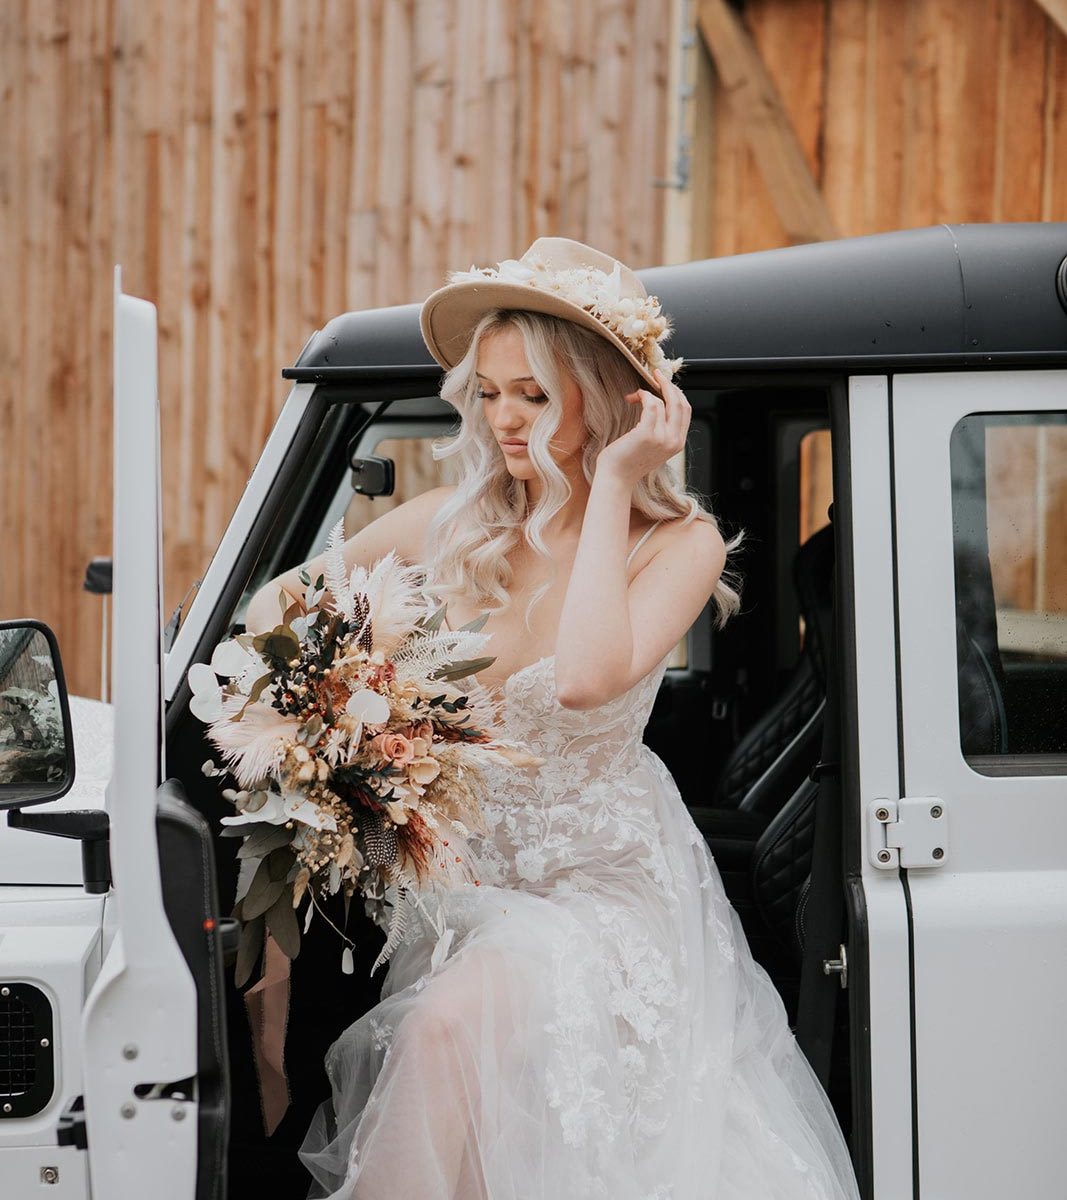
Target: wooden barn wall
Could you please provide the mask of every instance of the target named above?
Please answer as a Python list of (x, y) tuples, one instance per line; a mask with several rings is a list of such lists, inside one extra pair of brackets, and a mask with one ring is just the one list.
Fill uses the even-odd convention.
[[(1067, 38), (1035, 0), (745, 0), (742, 17), (777, 88), (841, 237), (944, 222), (1061, 220), (1067, 217)], [(753, 251), (787, 244), (786, 235), (743, 136), (742, 124), (716, 80), (707, 52), (698, 44), (694, 74), (697, 83), (691, 245), (694, 258)]]
[(538, 235), (559, 234), (594, 243), (637, 267), (663, 260), (664, 192), (651, 181), (668, 171), (672, 32), (660, 0), (187, 0), (0, 0), (0, 69), (5, 135), (0, 141), (0, 248), (6, 276), (0, 294), (0, 522), (4, 534), (0, 616), (35, 615), (58, 633), (72, 691), (95, 696), (99, 689), (100, 601), (80, 588), (86, 561), (111, 552), (111, 317), (113, 264), (122, 263), (125, 289), (158, 305), (164, 477), (165, 607), (168, 612), (205, 567), (285, 397), (280, 369), (293, 361), (310, 333), (340, 311), (420, 300), (453, 270), (517, 255)]
[[(776, 86), (840, 237), (951, 222), (1067, 220), (1067, 37), (1035, 0), (745, 0), (742, 18)], [(763, 250), (789, 241), (744, 136), (744, 126), (699, 37), (693, 51), (693, 193), (689, 201), (689, 256), (695, 258)], [(1033, 491), (1015, 498), (1011, 531), (992, 523), (994, 571), (1001, 606), (1067, 614), (1067, 541), (1057, 532), (1067, 493), (1067, 444), (1052, 431), (1020, 430), (996, 441), (996, 462), (1019, 490), (1030, 479)], [(830, 481), (829, 457), (816, 442), (806, 458), (803, 536), (825, 523)], [(1040, 443), (1044, 467), (1039, 473), (1031, 467)]]

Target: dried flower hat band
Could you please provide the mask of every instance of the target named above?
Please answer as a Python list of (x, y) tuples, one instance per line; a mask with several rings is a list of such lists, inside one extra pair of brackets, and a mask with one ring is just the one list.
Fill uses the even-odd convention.
[(450, 369), (464, 356), (476, 321), (492, 308), (514, 308), (541, 312), (571, 320), (612, 341), (639, 372), (652, 390), (659, 390), (653, 372), (658, 368), (669, 380), (683, 364), (683, 358), (667, 359), (661, 344), (671, 334), (671, 325), (656, 296), (649, 296), (637, 276), (623, 264), (593, 248), (566, 238), (538, 238), (520, 259), (507, 259), (494, 266), (450, 273), (448, 284), (428, 296), (420, 313), (421, 332), (432, 355), (443, 366)]

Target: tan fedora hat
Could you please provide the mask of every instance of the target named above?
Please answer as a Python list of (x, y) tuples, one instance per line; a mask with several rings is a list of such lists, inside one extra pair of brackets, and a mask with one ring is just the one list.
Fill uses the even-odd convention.
[(420, 310), (421, 333), (432, 356), (449, 370), (466, 354), (475, 325), (492, 308), (520, 309), (558, 316), (572, 321), (608, 339), (630, 361), (653, 391), (660, 391), (652, 370), (659, 368), (668, 379), (682, 366), (683, 359), (667, 359), (660, 344), (671, 332), (670, 320), (662, 314), (657, 296), (650, 296), (633, 271), (612, 257), (585, 244), (564, 237), (543, 237), (536, 239), (519, 260), (504, 260), (496, 266), (449, 273), (449, 282), (429, 295)]

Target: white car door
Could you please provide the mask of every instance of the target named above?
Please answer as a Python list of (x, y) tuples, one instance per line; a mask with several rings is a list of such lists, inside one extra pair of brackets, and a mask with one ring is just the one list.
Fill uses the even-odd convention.
[[(115, 936), (85, 1006), (82, 1025), (84, 1094), (91, 1190), (95, 1200), (141, 1200), (147, 1196), (194, 1200), (197, 1168), (197, 1027), (196, 988), (164, 912), (156, 827), (156, 791), (163, 778), (161, 669), (160, 466), (155, 306), (123, 294), (116, 269), (114, 324), (114, 558), (112, 665), (115, 742), (113, 770), (108, 791), (111, 859), (115, 886), (108, 899)], [(187, 1079), (193, 1086), (169, 1087)]]
[(900, 743), (898, 789), (866, 797), (866, 873), (885, 872), (902, 880), (909, 914), (915, 1154), (920, 1195), (946, 1200), (1005, 1195), (1062, 1196), (1067, 1175), (1067, 1142), (1062, 1133), (1067, 1087), (1067, 703), (1067, 370), (974, 371), (896, 376), (891, 385)]

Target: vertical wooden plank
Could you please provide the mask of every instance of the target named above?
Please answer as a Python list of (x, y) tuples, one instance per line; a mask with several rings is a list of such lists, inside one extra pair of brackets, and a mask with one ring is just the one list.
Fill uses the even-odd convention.
[(862, 232), (865, 226), (866, 179), (869, 166), (868, 123), (869, 51), (866, 0), (839, 0), (832, 4), (828, 33), (827, 86), (831, 99), (826, 111), (823, 190), (844, 235)]
[(451, 5), (443, 6), (433, 0), (416, 0), (413, 18), (413, 44), (412, 149), (416, 180), (411, 203), (409, 237), (412, 299), (419, 299), (446, 282), (448, 269), (459, 269), (459, 264), (447, 263), (443, 235), (448, 219), (452, 98), (455, 84), (450, 71), (454, 13)]
[(322, 307), (322, 281), (325, 256), (324, 207), (325, 173), (325, 85), (323, 30), (323, 0), (314, 0), (302, 7), (300, 87), (298, 95), (285, 97), (285, 103), (298, 105), (300, 114), (299, 224), (293, 232), (300, 273), (300, 323), (292, 332), (302, 341), (316, 328)]
[[(185, 89), (182, 70), (188, 56), (187, 39), (192, 35), (188, 11), (180, 6), (167, 6), (156, 11), (156, 44), (159, 48), (154, 70), (158, 107), (154, 124), (156, 176), (154, 203), (149, 197), (145, 211), (154, 228), (154, 242), (161, 412), (163, 529), (169, 531), (177, 528), (180, 511), (189, 499), (180, 489), (182, 452), (179, 435), (185, 388), (181, 350), (181, 317), (186, 285), (181, 237), (174, 235), (186, 221), (184, 179), (185, 166), (183, 132)], [(178, 544), (170, 545), (165, 536), (163, 609), (168, 616), (195, 578), (201, 564)]]
[(906, 98), (913, 61), (912, 42), (913, 31), (908, 20), (913, 8), (912, 0), (870, 0), (867, 25), (867, 57), (870, 64), (866, 136), (874, 151), (868, 157), (864, 204), (865, 222), (859, 233), (886, 231), (906, 226), (902, 180), (902, 167), (906, 137)]
[(483, 0), (457, 0), (455, 34), (452, 46), (451, 70), (455, 79), (453, 95), (451, 159), (449, 185), (449, 220), (446, 235), (449, 263), (469, 265), (468, 260), (483, 266), (490, 261), (481, 215), (481, 173), (491, 167), (483, 132), (485, 97), (478, 64), (484, 61), (484, 41)]
[[(87, 154), (91, 163), (88, 224), (89, 252), (89, 307), (85, 318), (91, 367), (87, 378), (80, 382), (86, 399), (84, 432), (85, 484), (80, 500), (87, 527), (80, 549), (83, 561), (112, 553), (112, 418), (111, 371), (100, 366), (111, 362), (113, 266), (116, 260), (113, 213), (115, 134), (116, 13), (114, 0), (94, 0), (83, 10), (88, 13), (91, 72), (84, 105), (91, 118)], [(86, 695), (99, 695), (101, 630), (103, 606), (101, 599), (80, 591), (79, 599), (85, 622), (76, 628), (71, 667), (71, 690)], [(65, 667), (69, 658), (63, 645)]]
[[(249, 306), (253, 315), (254, 337), (251, 359), (255, 384), (250, 430), (256, 444), (262, 446), (268, 437), (285, 393), (278, 372), (283, 363), (275, 359), (275, 347), (284, 340), (275, 337), (277, 305), (273, 285), (276, 254), (286, 254), (290, 248), (276, 245), (273, 237), (275, 205), (273, 182), (277, 170), (278, 95), (277, 38), (278, 8), (277, 4), (261, 5), (249, 0), (256, 10), (253, 48), (254, 74), (249, 106), (252, 124), (249, 136), (254, 163), (254, 207), (251, 217), (254, 229), (253, 299)], [(339, 217), (339, 235), (345, 237), (347, 230), (344, 212)], [(349, 73), (348, 55), (344, 55), (346, 80)], [(339, 266), (344, 267), (344, 253), (338, 253)], [(298, 347), (290, 351), (290, 357), (295, 357)]]
[(570, 6), (567, 14), (570, 22), (568, 34), (564, 39), (562, 110), (565, 115), (564, 136), (561, 159), (560, 233), (580, 240), (588, 228), (587, 211), (590, 190), (600, 184), (591, 178), (590, 144), (595, 135), (591, 125), (597, 102), (594, 86), (594, 44), (595, 10), (591, 3)]
[[(354, 7), (350, 0), (327, 0), (324, 13), (322, 46), (323, 60), (321, 75), (325, 86), (324, 107), (325, 127), (322, 218), (324, 243), (321, 308), (317, 316), (345, 311), (345, 214), (353, 135), (351, 82), (348, 78), (348, 68), (354, 28)], [(295, 340), (289, 355), (295, 356), (303, 343)]]
[[(380, 126), (380, 145), (386, 149), (379, 161), (376, 207), (378, 212), (373, 301), (377, 305), (399, 304), (412, 299), (409, 282), (410, 260), (408, 245), (412, 183), (412, 26), (413, 12), (411, 0), (391, 0), (385, 8), (382, 30), (382, 52), (385, 69), (381, 92), (375, 104), (374, 118)], [(480, 85), (481, 71), (469, 68), (464, 74), (473, 76), (475, 85)], [(470, 184), (476, 187), (476, 177), (471, 173)]]
[(274, 193), (272, 240), (274, 245), (272, 286), (275, 298), (275, 319), (272, 344), (272, 356), (275, 362), (283, 362), (291, 351), (295, 331), (303, 327), (300, 305), (301, 264), (300, 251), (300, 173), (302, 165), (300, 138), (300, 96), (303, 23), (301, 0), (279, 0), (280, 15), (276, 27), (277, 36), (272, 50), (278, 61), (278, 100), (277, 137), (272, 186)]
[(183, 58), (183, 159), (181, 248), (183, 285), (183, 300), (180, 315), (180, 383), (182, 400), (177, 421), (178, 510), (172, 525), (163, 529), (167, 555), (175, 554), (177, 576), (195, 579), (205, 541), (201, 496), (205, 485), (204, 460), (209, 452), (203, 443), (210, 400), (207, 384), (210, 365), (210, 317), (212, 237), (212, 112), (214, 7), (201, 3), (189, 8)]
[(64, 622), (73, 646), (85, 646), (96, 640), (99, 599), (89, 597), (80, 587), (85, 545), (91, 541), (93, 525), (92, 510), (99, 501), (90, 489), (92, 434), (85, 421), (90, 406), (85, 386), (93, 373), (90, 320), (92, 267), (91, 256), (91, 196), (95, 146), (92, 105), (88, 101), (92, 85), (92, 7), (74, 4), (68, 11), (68, 49), (66, 69), (69, 85), (65, 155), (69, 172), (68, 225), (64, 246), (66, 303), (71, 319), (65, 331), (70, 357), (63, 385), (67, 402), (66, 425), (77, 432), (76, 444), (67, 446), (58, 454), (67, 478), (67, 527), (70, 533), (71, 609)]
[[(690, 55), (687, 75), (693, 87), (693, 97), (687, 108), (689, 115), (686, 123), (690, 139), (690, 161), (691, 181), (688, 188), (689, 258), (696, 260), (712, 257), (716, 252), (716, 223), (721, 214), (721, 206), (717, 203), (720, 180), (718, 169), (718, 151), (722, 138), (714, 65), (703, 39), (696, 37)], [(671, 146), (664, 174), (669, 177), (673, 173), (675, 148)], [(665, 202), (668, 210), (685, 209), (681, 201), (668, 197)], [(678, 105), (677, 99), (669, 93), (666, 103)], [(666, 239), (669, 248), (672, 235), (668, 229)]]
[(1058, 36), (1058, 30), (1050, 29), (1046, 44), (1046, 55), (1044, 68), (1045, 88), (1045, 99), (1043, 115), (1043, 168), (1041, 220), (1062, 220), (1067, 218), (1067, 37)]
[(526, 247), (517, 245), (512, 198), (522, 174), (516, 151), (518, 125), (536, 128), (533, 111), (518, 119), (515, 109), (516, 77), (516, 5), (489, 2), (485, 16), (484, 67), (479, 73), (484, 89), (484, 104), (481, 109), (484, 144), (483, 156), (474, 179), (484, 226), (486, 257), (493, 262), (517, 256)]
[(525, 161), (520, 153), (517, 169), (528, 174), (528, 180), (517, 195), (529, 203), (514, 217), (517, 243), (524, 249), (538, 236), (559, 235), (561, 216), (562, 147), (564, 118), (562, 99), (562, 82), (564, 70), (564, 39), (567, 26), (563, 0), (549, 0), (533, 7), (530, 42), (537, 89), (516, 99), (517, 118), (524, 126), (532, 129), (536, 137), (534, 152)]
[(380, 93), (383, 67), (381, 48), (383, 0), (361, 0), (358, 6), (354, 49), (353, 75), (355, 90), (354, 124), (356, 138), (352, 159), (352, 175), (349, 187), (349, 205), (346, 235), (346, 299), (349, 307), (359, 309), (373, 304), (378, 226), (377, 194), (382, 131), (376, 116)]
[(1001, 0), (975, 0), (965, 7), (944, 2), (937, 7), (938, 79), (936, 102), (937, 138), (935, 158), (942, 190), (937, 199), (940, 219), (975, 222), (989, 217), (995, 170), (995, 139), (992, 135), (996, 112), (996, 87), (990, 86), (989, 63), (990, 50), (1000, 45)]
[(596, 0), (594, 34), (592, 45), (592, 79), (593, 95), (589, 153), (590, 183), (584, 217), (585, 229), (597, 231), (598, 248), (620, 257), (624, 257), (621, 213), (623, 189), (628, 192), (632, 182), (624, 177), (617, 151), (616, 134), (624, 125), (624, 80), (628, 81), (628, 50), (624, 38), (623, 11), (611, 0)]
[(197, 432), (201, 443), (198, 464), (201, 517), (201, 542), (209, 541), (222, 522), (229, 454), (227, 408), (232, 402), (232, 374), (225, 331), (232, 309), (231, 287), (234, 264), (234, 216), (230, 202), (232, 195), (232, 176), (237, 164), (231, 128), (237, 82), (233, 77), (232, 62), (238, 34), (234, 9), (227, 4), (216, 4), (213, 12), (211, 43), (211, 161), (209, 181), (211, 253), (208, 261), (207, 356), (201, 367), (201, 383), (207, 398), (203, 424)]
[(994, 126), (995, 132), (994, 185), (989, 210), (993, 221), (1016, 221), (1039, 220), (1041, 211), (1041, 186), (1044, 170), (1044, 127), (1046, 87), (1046, 40), (1050, 32), (1048, 20), (1034, 0), (1001, 0), (1001, 35), (997, 48), (997, 102)]

